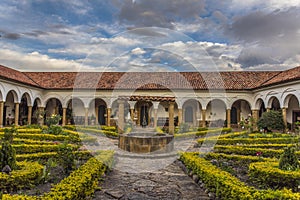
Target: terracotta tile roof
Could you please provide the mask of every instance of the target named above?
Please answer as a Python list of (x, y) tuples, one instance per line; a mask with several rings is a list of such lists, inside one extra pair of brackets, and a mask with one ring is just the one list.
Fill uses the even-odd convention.
[(23, 83), (34, 86), (38, 86), (38, 84), (36, 83), (25, 74), (21, 72), (4, 66), (0, 65), (0, 77), (6, 79)]
[(158, 101), (160, 102), (165, 101), (169, 101), (167, 102), (173, 101), (173, 102), (175, 101), (175, 97), (165, 96), (143, 96), (137, 95), (134, 95), (130, 96), (120, 96), (119, 99), (134, 101)]
[(286, 82), (295, 80), (299, 80), (300, 78), (300, 66), (284, 71), (282, 71), (275, 76), (271, 79), (265, 82), (262, 86), (264, 86), (278, 84)]
[(191, 72), (153, 72), (149, 73), (145, 72), (82, 72), (79, 73), (75, 72), (22, 72), (5, 67), (0, 65), (0, 77), (47, 89), (71, 89), (75, 88), (86, 89), (102, 89), (106, 90), (119, 89), (148, 89), (196, 89), (200, 90), (215, 89), (238, 90), (249, 90), (269, 85), (300, 79), (300, 67), (298, 67), (284, 71), (249, 71), (231, 72)]
[(271, 78), (278, 74), (280, 72), (250, 72), (245, 71), (241, 72), (222, 72), (218, 73), (212, 72), (205, 72), (201, 73), (195, 72), (182, 72), (178, 73), (172, 72), (153, 72), (149, 73), (139, 72), (106, 72), (102, 73), (88, 72), (83, 73), (67, 72), (23, 72), (29, 77), (36, 81), (41, 87), (49, 89), (62, 89), (85, 88), (110, 89), (190, 89), (216, 89), (239, 90), (243, 90), (252, 89), (258, 87)]

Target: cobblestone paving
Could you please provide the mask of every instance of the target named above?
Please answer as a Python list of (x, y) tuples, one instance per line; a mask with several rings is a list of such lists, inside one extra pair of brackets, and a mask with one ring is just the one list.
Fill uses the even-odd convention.
[(179, 161), (176, 161), (171, 164), (165, 168), (161, 169), (157, 171), (138, 173), (129, 173), (125, 171), (121, 170), (114, 169), (105, 176), (104, 182), (100, 183), (101, 190), (96, 192), (93, 200), (119, 199), (122, 200), (152, 200), (156, 199), (163, 200), (195, 200), (200, 199), (202, 200), (209, 199), (208, 195), (187, 175), (183, 171), (180, 167)]

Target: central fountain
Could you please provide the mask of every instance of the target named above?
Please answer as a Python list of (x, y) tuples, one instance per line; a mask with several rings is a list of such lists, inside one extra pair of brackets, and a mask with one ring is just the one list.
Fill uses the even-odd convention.
[(126, 134), (120, 134), (119, 139), (119, 148), (126, 151), (134, 153), (153, 153), (151, 152), (160, 153), (165, 153), (170, 152), (173, 150), (174, 146), (174, 136), (172, 135), (158, 133), (152, 132), (144, 132), (138, 131), (140, 132), (134, 132)]

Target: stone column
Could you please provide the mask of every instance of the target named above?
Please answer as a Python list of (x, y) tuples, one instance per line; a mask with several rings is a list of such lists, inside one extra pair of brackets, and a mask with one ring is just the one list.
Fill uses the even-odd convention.
[(154, 113), (154, 122), (153, 126), (156, 127), (157, 127), (158, 115), (157, 116), (158, 112), (159, 103), (161, 102), (152, 102), (154, 110), (153, 109)]
[(254, 129), (257, 130), (258, 129), (257, 124), (259, 117), (259, 111), (257, 109), (253, 109), (252, 111), (252, 115), (254, 122)]
[(282, 113), (284, 124), (286, 130), (287, 127), (287, 121), (286, 108), (282, 108)]
[(125, 122), (124, 113), (124, 102), (125, 104), (124, 100), (118, 100), (119, 109), (118, 110), (118, 133), (120, 134), (124, 133), (124, 120)]
[(18, 126), (19, 124), (19, 103), (15, 103), (15, 126)]
[(206, 127), (206, 109), (202, 109), (201, 111), (202, 113), (202, 127)]
[(85, 126), (88, 126), (88, 112), (89, 108), (85, 108)]
[(6, 120), (4, 119), (3, 118), (4, 107), (4, 103), (2, 100), (0, 103), (0, 127), (3, 127), (3, 120)]
[(66, 124), (66, 119), (67, 121), (66, 116), (66, 114), (67, 108), (63, 108), (63, 112), (62, 121), (62, 126), (65, 126)]
[(178, 125), (179, 127), (182, 123), (182, 108), (178, 108)]
[(130, 108), (130, 113), (131, 121), (134, 122), (134, 109), (132, 108)]
[(45, 125), (44, 124), (44, 107), (38, 107), (38, 113), (39, 113), (37, 117), (38, 124), (41, 126)]
[(99, 119), (98, 121), (99, 116), (98, 115), (99, 108), (97, 105), (95, 108), (95, 125), (99, 125)]
[(227, 121), (227, 128), (230, 128), (231, 126), (231, 109), (227, 109), (226, 111), (227, 115), (226, 119)]
[(109, 126), (110, 126), (110, 120), (111, 112), (111, 108), (107, 108), (107, 112), (106, 121), (106, 125)]
[(30, 125), (32, 120), (32, 106), (28, 106), (28, 115), (27, 120), (28, 118), (27, 123), (29, 125)]
[(173, 102), (169, 102), (169, 134), (172, 134), (173, 136), (174, 132), (174, 105), (175, 103)]

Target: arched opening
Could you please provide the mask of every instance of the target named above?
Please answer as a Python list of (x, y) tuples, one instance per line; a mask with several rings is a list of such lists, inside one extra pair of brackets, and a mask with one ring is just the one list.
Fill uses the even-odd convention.
[[(46, 111), (45, 118), (46, 120), (49, 117), (54, 114), (56, 115), (60, 115), (62, 117), (63, 111), (61, 102), (56, 98), (51, 98), (49, 99), (48, 99), (46, 104), (45, 111)], [(62, 119), (59, 122), (60, 126), (62, 123)]]
[(17, 95), (15, 91), (12, 90), (7, 93), (6, 100), (4, 105), (3, 116), (3, 125), (6, 126), (13, 125), (15, 122), (15, 102), (18, 100)]
[(106, 103), (103, 99), (99, 98), (95, 98), (90, 104), (89, 109), (89, 120), (91, 125), (106, 125), (106, 113), (107, 107)]
[(223, 127), (225, 123), (226, 117), (226, 105), (223, 100), (217, 99), (213, 99), (208, 103), (206, 111), (207, 121), (209, 127)]
[(137, 121), (137, 125), (140, 126), (145, 127), (153, 124), (154, 123), (154, 119), (152, 113), (152, 107), (153, 105), (151, 101), (145, 101), (141, 100), (143, 101), (137, 101), (137, 103), (135, 105), (135, 112), (137, 112), (137, 114), (136, 114), (138, 118)]
[(66, 124), (70, 124), (75, 125), (73, 124), (80, 125), (84, 125), (85, 121), (85, 111), (83, 102), (79, 99), (78, 98), (74, 98), (70, 100), (69, 101), (67, 105), (66, 116), (67, 121)]
[(19, 125), (24, 125), (28, 123), (28, 106), (30, 102), (30, 96), (26, 93), (24, 93), (21, 98), (20, 106), (19, 111)]
[(191, 99), (184, 103), (182, 107), (183, 109), (183, 122), (186, 123), (187, 123), (195, 127), (198, 127), (201, 119), (201, 107), (200, 103), (197, 100)]
[[(114, 100), (116, 101), (113, 101), (111, 108), (111, 122), (110, 120), (111, 126), (116, 126), (118, 121), (119, 107), (119, 105), (118, 100)], [(130, 107), (129, 103), (125, 101), (124, 106), (124, 116), (125, 120), (131, 119), (130, 118)]]
[(256, 108), (258, 108), (258, 114), (260, 118), (265, 111), (266, 113), (266, 109), (264, 101), (260, 98), (256, 101)]
[(280, 107), (280, 103), (278, 99), (275, 97), (273, 97), (269, 100), (270, 104), (270, 109), (273, 110), (277, 111), (281, 109)]
[(241, 100), (237, 100), (232, 104), (231, 111), (231, 123), (232, 127), (237, 127), (239, 122), (244, 119), (247, 119), (251, 113), (251, 107), (249, 102), (245, 100), (239, 99)]
[(296, 122), (300, 122), (300, 111), (299, 102), (296, 96), (292, 94), (290, 95), (289, 95), (285, 98), (284, 103), (285, 107), (287, 108), (286, 113), (286, 119), (288, 124), (288, 128), (294, 130), (295, 128), (295, 124)]
[(32, 122), (30, 123), (34, 124), (38, 124), (38, 120), (39, 108), (41, 105), (41, 100), (38, 98), (37, 97), (34, 101), (32, 109), (32, 114), (31, 118), (32, 116)]

